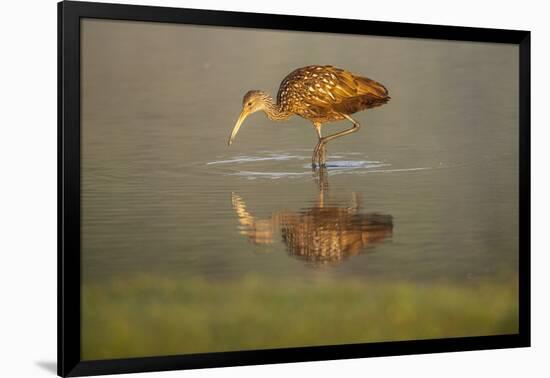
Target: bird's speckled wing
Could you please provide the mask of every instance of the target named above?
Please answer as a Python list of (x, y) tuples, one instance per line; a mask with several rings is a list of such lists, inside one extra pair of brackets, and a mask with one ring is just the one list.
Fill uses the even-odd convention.
[(387, 102), (389, 98), (387, 89), (381, 84), (373, 80), (355, 75), (347, 71), (331, 66), (309, 66), (292, 71), (282, 82), (277, 97), (277, 102), (290, 111), (312, 120), (326, 120), (341, 119), (338, 113), (351, 114), (364, 109), (380, 105)]

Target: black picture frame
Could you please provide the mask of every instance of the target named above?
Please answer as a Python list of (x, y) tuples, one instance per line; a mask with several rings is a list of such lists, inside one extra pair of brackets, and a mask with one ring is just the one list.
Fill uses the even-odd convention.
[[(530, 347), (530, 35), (530, 31), (504, 30), (478, 28), (292, 16), (115, 4), (62, 1), (58, 5), (58, 375), (63, 376), (75, 376), (156, 371), (306, 361), (343, 359), (367, 357), (520, 347)], [(81, 271), (80, 246), (80, 28), (81, 18), (128, 20), (268, 29), (451, 40), (515, 44), (519, 46), (519, 157), (520, 161), (519, 196), (519, 333), (510, 335), (468, 337), (342, 345), (196, 354), (154, 357), (86, 361), (81, 360), (80, 295)]]

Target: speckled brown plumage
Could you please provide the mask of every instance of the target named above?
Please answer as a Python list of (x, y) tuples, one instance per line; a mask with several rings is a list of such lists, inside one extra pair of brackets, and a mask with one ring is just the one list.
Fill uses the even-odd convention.
[(346, 119), (342, 114), (352, 114), (370, 108), (382, 105), (388, 102), (390, 98), (387, 90), (383, 85), (373, 80), (353, 74), (347, 71), (328, 65), (324, 66), (312, 65), (295, 70), (285, 77), (281, 83), (277, 96), (277, 103), (283, 111), (290, 112), (312, 121), (322, 123)]

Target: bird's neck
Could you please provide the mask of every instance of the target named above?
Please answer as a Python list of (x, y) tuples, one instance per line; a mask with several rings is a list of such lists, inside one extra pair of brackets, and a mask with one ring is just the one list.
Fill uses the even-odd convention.
[(265, 106), (264, 110), (269, 119), (275, 121), (279, 121), (288, 119), (292, 114), (292, 113), (286, 110), (279, 104), (275, 103), (271, 97), (270, 97), (265, 100)]

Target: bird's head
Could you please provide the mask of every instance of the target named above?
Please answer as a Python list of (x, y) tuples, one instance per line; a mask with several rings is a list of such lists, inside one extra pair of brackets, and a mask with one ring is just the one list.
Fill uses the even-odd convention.
[(251, 90), (246, 93), (243, 99), (242, 110), (236, 123), (232, 131), (228, 141), (228, 145), (231, 145), (242, 124), (247, 117), (251, 114), (261, 110), (265, 110), (268, 103), (272, 101), (271, 97), (266, 93), (262, 91), (256, 90)]

